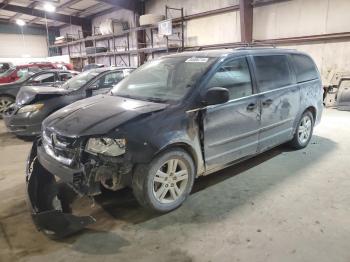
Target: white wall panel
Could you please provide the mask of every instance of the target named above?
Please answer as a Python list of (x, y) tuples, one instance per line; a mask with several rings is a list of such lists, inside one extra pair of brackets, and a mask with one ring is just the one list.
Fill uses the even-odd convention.
[(293, 45), (283, 46), (283, 48), (290, 48), (305, 52), (313, 58), (317, 65), (324, 81), (329, 73), (329, 72), (334, 71), (350, 71), (350, 42), (324, 42), (322, 43), (300, 45), (291, 46)]
[(22, 34), (0, 34), (0, 57), (2, 58), (21, 57), (25, 55), (29, 55), (30, 57), (37, 58), (47, 57), (48, 53), (46, 40), (46, 36), (32, 35), (24, 35), (24, 39), (25, 43), (23, 45)]
[[(175, 8), (184, 8), (185, 15), (188, 15), (207, 11), (226, 7), (231, 6), (238, 4), (239, 0), (150, 0), (146, 2), (146, 13), (162, 14), (165, 15), (165, 5)], [(175, 11), (171, 11), (174, 17), (178, 16), (179, 12)]]
[[(192, 46), (228, 43), (240, 41), (240, 29), (239, 12), (234, 11), (227, 13), (189, 20), (185, 24), (185, 46)], [(209, 0), (205, 1), (201, 0), (152, 0), (146, 2), (146, 13), (161, 14), (165, 14), (165, 5), (175, 8), (184, 8), (184, 14), (187, 15), (195, 14), (212, 10), (236, 5), (240, 1), (236, 0)], [(180, 16), (180, 12), (176, 11), (170, 11), (171, 13), (170, 17), (176, 18)]]
[(290, 1), (254, 8), (253, 15), (253, 38), (258, 40), (300, 36), (315, 34), (322, 34), (326, 32), (326, 21), (328, 6), (328, 0), (294, 0)]
[(349, 16), (350, 4), (350, 0), (293, 0), (291, 1), (283, 2), (254, 8), (254, 15), (253, 38), (258, 40), (311, 35), (345, 32), (350, 32), (350, 27)]
[(329, 8), (327, 20), (327, 33), (345, 32), (349, 32), (350, 30), (350, 1), (348, 0), (329, 0)]
[(190, 46), (205, 45), (222, 43), (239, 42), (240, 40), (240, 23), (239, 12), (232, 12), (228, 13), (201, 18), (197, 19), (189, 20), (186, 25), (185, 40), (185, 45)]

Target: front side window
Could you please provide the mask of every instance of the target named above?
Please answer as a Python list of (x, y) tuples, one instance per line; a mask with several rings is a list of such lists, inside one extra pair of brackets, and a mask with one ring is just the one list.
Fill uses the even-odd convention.
[(188, 57), (182, 56), (180, 57), (168, 57), (157, 60), (150, 61), (134, 71), (113, 88), (112, 93), (113, 95), (138, 99), (163, 102), (168, 101), (178, 101), (182, 99), (197, 82), (200, 78), (208, 69), (216, 58), (200, 57)]
[(96, 89), (100, 89), (111, 88), (118, 83), (123, 79), (123, 73), (121, 72), (113, 72), (104, 75), (95, 81), (92, 85), (96, 85)]
[(261, 92), (264, 92), (280, 88), (289, 85), (293, 83), (288, 63), (288, 59), (286, 55), (268, 55), (264, 56), (255, 56), (254, 60), (256, 68), (256, 76), (259, 88)]
[(245, 58), (239, 58), (234, 60), (227, 62), (222, 66), (218, 70), (210, 80), (208, 84), (208, 88), (215, 87), (222, 87), (228, 89), (230, 96), (230, 100), (248, 96), (252, 94), (252, 89), (251, 78), (249, 68), (247, 62)]
[(112, 72), (114, 73), (110, 73), (101, 78), (100, 81), (101, 88), (109, 88), (115, 85), (120, 82), (123, 78), (123, 72)]
[(315, 65), (313, 61), (309, 57), (305, 55), (294, 54), (292, 55), (291, 55), (294, 65), (296, 73), (297, 82), (299, 83), (316, 79), (318, 78), (318, 73)]

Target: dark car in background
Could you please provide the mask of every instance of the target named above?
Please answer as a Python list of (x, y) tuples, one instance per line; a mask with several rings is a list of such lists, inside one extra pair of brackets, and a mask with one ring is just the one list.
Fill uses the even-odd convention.
[(95, 221), (92, 217), (78, 217), (71, 214), (59, 185), (68, 185), (74, 192), (91, 197), (101, 193), (101, 186), (113, 191), (126, 187), (131, 187), (138, 202), (145, 207), (161, 212), (167, 212), (180, 206), (190, 194), (195, 178), (212, 173), (287, 142), (297, 150), (306, 147), (311, 139), (314, 125), (320, 121), (323, 109), (322, 96), (322, 85), (316, 65), (308, 55), (296, 51), (271, 48), (240, 48), (233, 50), (190, 52), (166, 56), (143, 65), (114, 87), (110, 95), (101, 95), (78, 101), (51, 115), (43, 122), (41, 138), (34, 142), (27, 164), (28, 195), (32, 206), (34, 223), (51, 236), (63, 237)]
[(39, 86), (23, 86), (17, 95), (15, 104), (8, 109), (3, 116), (7, 127), (9, 131), (14, 133), (19, 136), (32, 136), (40, 134), (41, 126), (42, 121), (53, 112), (74, 102), (88, 97), (109, 92), (111, 88), (131, 72), (134, 68), (120, 68), (111, 67), (107, 68), (95, 69), (81, 73), (59, 86), (49, 86), (44, 88)]
[(106, 66), (103, 64), (87, 64), (89, 65), (85, 65), (82, 70), (83, 72), (89, 70), (98, 68), (102, 68)]
[(52, 70), (45, 70), (32, 74), (34, 75), (28, 74), (24, 75), (22, 78), (14, 82), (6, 84), (0, 84), (0, 114), (2, 118), (2, 115), (15, 101), (17, 94), (22, 86), (58, 86), (62, 84), (66, 81), (79, 73), (75, 71), (59, 70), (54, 69)]

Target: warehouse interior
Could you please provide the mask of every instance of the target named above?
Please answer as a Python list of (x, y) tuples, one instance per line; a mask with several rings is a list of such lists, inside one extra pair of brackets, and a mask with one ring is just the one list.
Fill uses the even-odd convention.
[[(350, 261), (350, 190), (349, 168), (347, 163), (350, 159), (350, 24), (349, 19), (350, 1), (345, 0), (70, 0), (0, 0), (0, 114), (0, 202), (0, 261), (119, 261)], [(285, 114), (292, 114), (291, 105), (296, 100), (299, 106), (317, 95), (319, 108), (310, 111), (312, 125), (306, 145), (296, 150), (281, 142), (261, 152), (223, 166), (196, 178), (185, 202), (173, 209), (160, 213), (142, 206), (133, 186), (120, 187), (101, 180), (102, 195), (85, 196), (78, 190), (72, 190), (80, 196), (72, 205), (79, 215), (89, 214), (93, 220), (82, 220), (76, 225), (60, 224), (60, 229), (73, 231), (74, 227), (81, 229), (60, 239), (52, 239), (38, 223), (56, 222), (54, 216), (47, 219), (35, 217), (29, 180), (38, 160), (36, 147), (45, 139), (46, 125), (52, 125), (52, 129), (73, 130), (70, 139), (78, 137), (78, 131), (88, 133), (100, 124), (106, 129), (106, 122), (130, 122), (133, 129), (125, 134), (142, 136), (161, 122), (174, 128), (176, 135), (164, 134), (170, 141), (181, 135), (180, 129), (185, 125), (191, 138), (200, 140), (193, 149), (182, 149), (194, 158), (194, 171), (200, 173), (199, 160), (190, 153), (198, 147), (207, 168), (210, 159), (205, 156), (216, 143), (206, 146), (206, 128), (212, 128), (214, 137), (231, 130), (220, 130), (220, 115), (214, 115), (211, 125), (189, 123), (162, 113), (165, 107), (159, 99), (149, 104), (140, 106), (150, 120), (139, 123), (138, 101), (121, 105), (136, 118), (131, 120), (122, 112), (118, 112), (119, 119), (109, 113), (116, 106), (110, 97), (94, 110), (95, 95), (101, 97), (114, 96), (113, 92), (138, 74), (146, 81), (148, 77), (139, 73), (166, 57), (174, 58), (188, 55), (184, 63), (204, 64), (218, 54), (225, 56), (239, 52), (248, 57), (257, 52), (271, 52), (293, 55), (302, 54), (310, 58), (318, 70), (318, 91), (305, 91), (305, 97), (297, 100), (282, 99), (269, 116), (282, 121)], [(83, 86), (101, 77), (104, 92), (87, 87), (83, 97), (77, 87), (71, 93), (65, 92), (80, 81)], [(247, 58), (253, 97), (259, 95), (258, 76), (254, 61)], [(176, 109), (187, 117), (197, 114), (199, 120), (205, 117), (206, 106)], [(159, 145), (145, 139), (136, 156), (142, 158)], [(30, 122), (47, 103), (52, 106), (35, 126)], [(135, 140), (113, 137), (121, 150), (120, 142), (127, 148)], [(73, 114), (65, 124), (58, 124), (64, 116), (51, 120), (60, 112)], [(151, 172), (143, 161), (129, 172)], [(222, 121), (227, 122), (244, 114), (240, 111), (225, 116)], [(22, 110), (27, 118), (14, 121), (14, 114)], [(50, 135), (49, 139), (54, 146), (60, 143), (60, 137)], [(163, 147), (152, 162), (159, 160), (169, 147)], [(185, 71), (175, 79), (184, 83), (188, 78)], [(163, 129), (159, 128), (153, 137), (163, 138)], [(216, 142), (230, 145), (232, 138)], [(260, 121), (264, 104), (258, 104)], [(296, 126), (303, 118), (305, 113), (296, 117)], [(241, 155), (247, 141), (237, 149)], [(84, 115), (73, 115), (78, 111), (86, 111)], [(259, 126), (258, 133), (268, 128)], [(292, 80), (300, 86), (296, 75)], [(180, 139), (175, 145), (186, 144)], [(249, 132), (236, 137), (247, 137)], [(90, 122), (99, 117), (104, 120)]]

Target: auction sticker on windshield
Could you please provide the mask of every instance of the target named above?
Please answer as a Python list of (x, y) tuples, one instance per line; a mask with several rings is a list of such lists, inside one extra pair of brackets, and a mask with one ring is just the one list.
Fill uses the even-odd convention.
[(208, 58), (198, 57), (192, 57), (188, 59), (184, 62), (189, 63), (206, 63), (208, 60)]

